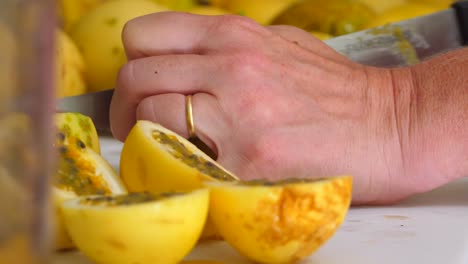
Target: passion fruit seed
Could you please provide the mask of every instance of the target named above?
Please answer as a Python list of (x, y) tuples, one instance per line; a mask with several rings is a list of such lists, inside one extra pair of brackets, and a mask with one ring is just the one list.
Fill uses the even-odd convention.
[(163, 144), (170, 147), (171, 151), (170, 150), (171, 155), (178, 159), (182, 161), (189, 166), (196, 169), (202, 173), (210, 176), (216, 179), (223, 181), (235, 181), (235, 179), (229, 174), (221, 169), (213, 163), (207, 160), (200, 156), (195, 154), (191, 151), (182, 143), (178, 140), (176, 136), (166, 134), (166, 133), (156, 130), (152, 130), (152, 136), (158, 143)]
[(55, 176), (55, 186), (61, 189), (72, 191), (78, 195), (105, 194), (111, 194), (110, 188), (100, 175), (96, 175), (96, 171), (94, 165), (88, 160), (80, 158), (79, 152), (84, 150), (79, 146), (84, 146), (83, 142), (78, 140), (76, 144), (77, 147), (72, 147), (75, 145), (65, 146), (59, 146), (58, 149), (60, 154), (57, 172)]
[(107, 196), (88, 197), (82, 200), (79, 204), (92, 205), (96, 205), (117, 206), (123, 206), (143, 203), (161, 200), (167, 198), (177, 196), (185, 193), (179, 192), (170, 192), (158, 193), (140, 192), (138, 193), (133, 193), (114, 196), (106, 195)]
[(58, 134), (57, 132), (57, 137), (61, 143), (62, 142), (65, 141), (66, 137), (64, 133), (60, 132)]

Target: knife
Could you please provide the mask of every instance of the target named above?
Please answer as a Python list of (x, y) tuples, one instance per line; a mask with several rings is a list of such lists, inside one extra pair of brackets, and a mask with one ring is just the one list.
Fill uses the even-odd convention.
[[(403, 21), (334, 38), (324, 41), (332, 48), (356, 62), (368, 65), (382, 67), (391, 67), (409, 65), (439, 53), (455, 49), (468, 44), (468, 1), (461, 1), (453, 4), (452, 8), (432, 14)], [(102, 134), (110, 134), (109, 117), (109, 110), (113, 89), (59, 99), (56, 106), (57, 112), (78, 112), (91, 117), (98, 131)]]

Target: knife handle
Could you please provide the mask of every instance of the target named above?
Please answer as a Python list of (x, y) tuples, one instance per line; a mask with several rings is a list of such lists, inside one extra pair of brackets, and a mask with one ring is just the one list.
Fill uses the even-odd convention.
[(455, 10), (457, 18), (461, 33), (462, 40), (462, 44), (464, 45), (468, 45), (468, 1), (458, 1), (451, 5)]

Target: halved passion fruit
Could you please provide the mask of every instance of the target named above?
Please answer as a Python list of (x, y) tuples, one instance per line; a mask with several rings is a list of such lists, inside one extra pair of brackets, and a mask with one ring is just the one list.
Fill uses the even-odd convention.
[(288, 180), (274, 183), (262, 181), (228, 183), (209, 183), (211, 189), (210, 202), (210, 217), (222, 237), (241, 254), (257, 262), (264, 263), (290, 263), (301, 260), (314, 252), (331, 237), (343, 221), (350, 205), (352, 190), (352, 178), (348, 176), (343, 176), (317, 180)]
[(158, 124), (142, 120), (136, 123), (126, 139), (122, 150), (120, 164), (120, 174), (129, 191), (137, 192), (142, 191), (154, 191), (159, 192), (192, 190), (202, 186), (204, 181), (234, 181), (238, 179), (231, 173), (218, 164), (189, 141), (182, 137)]
[(91, 118), (83, 114), (70, 112), (64, 113), (56, 113), (54, 116), (56, 126), (58, 130), (66, 139), (71, 138), (76, 138), (82, 141), (85, 145), (89, 147), (99, 154), (100, 152), (100, 147), (98, 134)]
[[(236, 181), (238, 178), (228, 171), (186, 139), (167, 129), (158, 124), (142, 120), (137, 122), (125, 140), (121, 155), (120, 166), (120, 174), (124, 183), (129, 191), (134, 192), (148, 191), (155, 192), (187, 191), (202, 187), (204, 182), (215, 181)], [(199, 240), (208, 240), (219, 239), (220, 237), (210, 220), (208, 220)]]
[[(55, 225), (56, 240), (55, 245), (55, 249), (65, 249), (74, 247), (72, 242), (63, 226), (60, 205), (64, 201), (78, 196), (91, 195), (105, 195), (126, 193), (126, 189), (115, 171), (105, 159), (80, 139), (87, 137), (85, 132), (91, 131), (95, 131), (92, 121), (90, 129), (75, 131), (76, 127), (72, 124), (68, 126), (58, 126), (58, 132), (55, 146), (58, 152), (57, 163), (53, 183), (52, 191), (53, 197), (52, 201), (56, 210)], [(59, 118), (63, 121), (75, 120), (76, 114), (60, 114)], [(69, 119), (69, 115), (73, 117)]]
[(177, 193), (134, 193), (125, 195), (107, 196), (94, 196), (82, 197), (64, 202), (62, 208), (67, 229), (72, 239), (80, 250), (90, 258), (98, 263), (126, 264), (131, 263), (160, 263), (175, 264), (182, 260), (191, 250), (195, 245), (207, 218), (209, 201), (209, 189), (200, 189), (191, 192)]

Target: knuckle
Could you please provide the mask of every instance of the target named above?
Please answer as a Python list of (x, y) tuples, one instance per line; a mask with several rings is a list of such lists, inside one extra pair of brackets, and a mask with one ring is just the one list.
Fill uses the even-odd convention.
[(131, 90), (130, 88), (134, 82), (135, 80), (134, 74), (135, 62), (133, 61), (129, 61), (121, 67), (118, 73), (117, 78), (117, 85), (116, 89), (118, 89), (119, 93), (123, 94), (127, 97), (129, 95)]
[(229, 66), (229, 73), (233, 74), (242, 80), (248, 78), (253, 80), (269, 68), (270, 61), (268, 57), (259, 52), (254, 52), (244, 51), (232, 56), (232, 61), (228, 64)]
[(264, 28), (252, 19), (244, 16), (236, 15), (223, 15), (218, 18), (217, 23), (214, 24), (214, 31), (219, 34), (223, 34), (234, 35), (241, 38), (245, 38), (245, 35), (250, 32), (251, 33), (264, 33), (269, 31)]
[(260, 168), (270, 168), (276, 166), (282, 162), (279, 153), (277, 140), (273, 136), (269, 135), (262, 135), (256, 140), (254, 144), (252, 144), (247, 152), (247, 156), (248, 160)]

